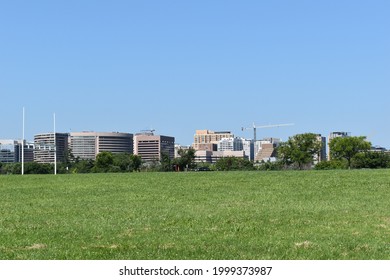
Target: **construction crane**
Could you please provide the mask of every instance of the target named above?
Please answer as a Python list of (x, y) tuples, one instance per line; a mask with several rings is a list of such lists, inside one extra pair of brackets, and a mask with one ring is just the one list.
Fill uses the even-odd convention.
[(254, 143), (256, 143), (256, 130), (259, 128), (269, 128), (285, 126), (290, 126), (294, 125), (293, 123), (281, 124), (274, 124), (270, 125), (256, 126), (254, 122), (252, 126), (247, 128), (243, 127), (241, 129), (242, 131), (247, 130), (251, 130), (253, 129), (254, 136), (253, 139)]

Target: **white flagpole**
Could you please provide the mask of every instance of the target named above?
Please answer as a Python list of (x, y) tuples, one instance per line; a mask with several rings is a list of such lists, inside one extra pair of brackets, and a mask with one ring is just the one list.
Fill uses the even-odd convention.
[(21, 170), (21, 174), (24, 175), (24, 150), (25, 134), (25, 109), (23, 106), (23, 130), (22, 135), (21, 152), (21, 159), (22, 163)]
[(57, 157), (56, 140), (56, 121), (55, 112), (53, 116), (54, 118), (54, 175), (58, 174), (57, 173)]

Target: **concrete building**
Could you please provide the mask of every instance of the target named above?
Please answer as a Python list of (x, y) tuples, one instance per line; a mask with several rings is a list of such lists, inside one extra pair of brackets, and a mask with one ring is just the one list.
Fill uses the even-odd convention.
[[(22, 141), (20, 140), (0, 140), (0, 162), (7, 163), (23, 162), (22, 161)], [(33, 153), (34, 149), (34, 147), (33, 143), (30, 143), (26, 141), (24, 141), (24, 162), (32, 162), (34, 159)]]
[[(33, 162), (34, 160), (34, 148), (35, 150), (34, 143), (24, 141), (23, 154), (24, 152), (24, 162)], [(15, 161), (18, 162), (22, 162), (22, 141), (15, 141)]]
[(317, 139), (320, 143), (321, 141), (321, 147), (320, 151), (316, 157), (314, 159), (314, 164), (318, 163), (319, 162), (326, 161), (327, 159), (327, 150), (326, 137), (324, 137), (320, 134), (317, 135)]
[(245, 154), (245, 155), (249, 160), (253, 161), (254, 159), (254, 144), (253, 140), (250, 140), (242, 138), (242, 142), (243, 150)]
[(217, 151), (218, 142), (224, 138), (234, 138), (234, 135), (229, 131), (220, 131), (216, 132), (209, 130), (196, 130), (196, 134), (194, 135), (194, 139), (193, 148), (196, 150), (213, 151)]
[(234, 137), (236, 138), (223, 138), (218, 142), (217, 147), (217, 151), (242, 151), (243, 149), (243, 143), (242, 138)]
[(253, 142), (252, 140), (248, 140), (243, 138), (236, 137), (234, 138), (225, 138), (221, 139), (218, 143), (218, 147), (217, 151), (244, 151), (244, 155), (246, 159), (253, 160), (254, 158), (254, 147)]
[(42, 134), (38, 134), (34, 136), (34, 144), (35, 148), (34, 153), (34, 161), (40, 163), (54, 163), (55, 155), (57, 162), (64, 162), (66, 153), (68, 150), (68, 140), (69, 134), (65, 133), (44, 133)]
[(276, 148), (280, 145), (281, 141), (279, 138), (266, 138), (255, 142), (255, 159), (254, 157), (255, 162), (268, 161), (273, 161), (276, 156)]
[(69, 137), (70, 147), (74, 156), (84, 160), (89, 160), (87, 159), (95, 160), (97, 155), (101, 152), (124, 153), (133, 153), (133, 134), (127, 133), (111, 132), (113, 133), (99, 132), (72, 132)]
[(11, 163), (15, 162), (15, 151), (14, 153), (15, 141), (13, 140), (7, 140), (3, 139), (1, 140), (0, 141), (0, 162), (3, 163)]
[(247, 158), (246, 157), (244, 151), (211, 151), (199, 150), (195, 152), (195, 162), (198, 163), (216, 163), (219, 159), (227, 157)]
[(134, 136), (134, 154), (141, 156), (141, 159), (146, 162), (157, 161), (161, 161), (161, 154), (165, 153), (169, 155), (170, 159), (174, 159), (175, 151), (175, 139), (174, 137), (158, 135), (154, 135), (152, 131), (148, 133), (139, 133)]

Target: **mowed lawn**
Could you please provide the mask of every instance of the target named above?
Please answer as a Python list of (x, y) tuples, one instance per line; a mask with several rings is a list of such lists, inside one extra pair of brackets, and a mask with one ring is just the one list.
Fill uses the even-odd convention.
[(390, 259), (390, 170), (345, 170), (341, 171), (242, 172), (214, 172), (59, 175), (0, 176), (0, 259), (87, 259), (183, 259), (273, 259), (277, 260), (298, 259)]

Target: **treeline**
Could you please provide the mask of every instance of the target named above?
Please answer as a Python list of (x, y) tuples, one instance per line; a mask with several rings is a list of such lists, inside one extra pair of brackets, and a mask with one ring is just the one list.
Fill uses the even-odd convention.
[[(57, 162), (57, 174), (78, 173), (123, 173), (127, 172), (156, 171), (166, 172), (171, 171), (177, 171), (192, 170), (196, 168), (195, 161), (195, 150), (190, 149), (188, 150), (180, 150), (179, 155), (181, 156), (172, 160), (167, 154), (163, 153), (161, 155), (161, 160), (156, 159), (155, 161), (147, 162), (143, 162), (141, 157), (137, 155), (125, 153), (120, 153), (102, 152), (97, 155), (96, 160), (82, 160), (73, 156), (71, 151), (67, 151), (64, 162)], [(50, 174), (54, 173), (54, 164), (30, 162), (26, 162), (24, 165), (24, 174)], [(22, 170), (22, 166), (21, 163), (0, 163), (0, 174), (21, 174)]]

